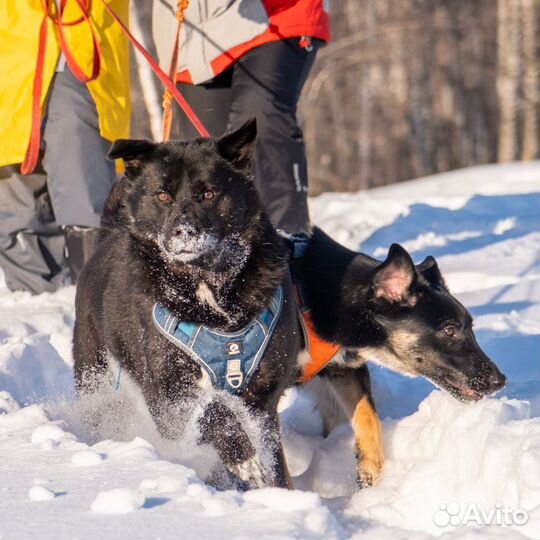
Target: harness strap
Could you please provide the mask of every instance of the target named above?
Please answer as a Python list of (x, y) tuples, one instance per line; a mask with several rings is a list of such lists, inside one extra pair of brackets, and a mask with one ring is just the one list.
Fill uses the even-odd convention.
[(121, 364), (119, 364), (118, 367), (117, 377), (116, 378), (114, 388), (115, 392), (119, 391), (120, 387), (121, 377)]
[(310, 311), (301, 311), (299, 308), (299, 320), (301, 324), (304, 336), (306, 351), (308, 352), (310, 359), (305, 365), (298, 381), (300, 383), (306, 383), (315, 377), (336, 355), (341, 350), (341, 346), (323, 340), (316, 332)]
[(274, 333), (275, 328), (279, 320), (283, 304), (283, 291), (280, 285), (265, 309), (243, 328), (234, 332), (225, 332), (187, 321), (181, 321), (162, 304), (155, 304), (152, 313), (153, 321), (157, 329), (165, 338), (191, 357), (208, 375), (214, 387), (235, 394), (242, 393), (247, 387), (251, 379), (256, 372)]
[(306, 250), (309, 238), (305, 235), (288, 235), (282, 234), (291, 247), (291, 255), (290, 266), (292, 275), (293, 285), (298, 314), (298, 319), (303, 332), (305, 349), (308, 354), (310, 359), (304, 366), (298, 382), (303, 383), (307, 382), (314, 378), (336, 355), (341, 350), (341, 346), (335, 344), (327, 341), (321, 338), (316, 331), (312, 316), (311, 310), (306, 303), (302, 285), (304, 278), (302, 267), (299, 263)]

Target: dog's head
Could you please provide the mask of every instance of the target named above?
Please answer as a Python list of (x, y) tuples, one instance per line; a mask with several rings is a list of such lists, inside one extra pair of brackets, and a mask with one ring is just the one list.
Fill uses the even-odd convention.
[(414, 376), (419, 375), (424, 376), (460, 400), (467, 401), (477, 400), (502, 388), (507, 379), (478, 345), (473, 330), (473, 321), (469, 311), (449, 292), (434, 257), (428, 257), (416, 267), (406, 250), (395, 243), (390, 249), (387, 259), (373, 270), (371, 277), (370, 302), (375, 319), (385, 335), (384, 344), (374, 355), (378, 362), (401, 373)]
[(235, 257), (244, 257), (249, 247), (249, 233), (264, 213), (251, 177), (251, 161), (256, 139), (256, 120), (251, 120), (239, 129), (218, 139), (197, 139), (186, 142), (180, 141), (157, 143), (145, 140), (117, 140), (108, 154), (111, 159), (124, 158), (126, 179), (123, 188), (120, 220), (134, 238), (162, 259), (173, 272), (184, 265), (235, 264)]

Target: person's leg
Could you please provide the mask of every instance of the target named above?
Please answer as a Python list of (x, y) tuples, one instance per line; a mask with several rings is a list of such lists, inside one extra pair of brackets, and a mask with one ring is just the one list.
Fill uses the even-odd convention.
[(47, 106), (43, 139), (45, 151), (43, 161), (43, 166), (47, 174), (47, 185), (57, 222), (64, 230), (67, 255), (72, 281), (76, 282), (83, 266), (93, 253), (97, 239), (97, 230), (99, 226), (104, 204), (115, 180), (115, 163), (105, 158), (112, 143), (100, 136), (96, 106), (85, 84), (80, 83), (66, 66), (63, 72), (57, 73), (53, 82)]
[(310, 225), (307, 204), (307, 167), (303, 135), (296, 118), (296, 108), (304, 84), (314, 61), (317, 45), (309, 52), (299, 46), (299, 40), (295, 38), (264, 45), (247, 53), (235, 64), (232, 81), (232, 99), (228, 130), (236, 129), (252, 116), (257, 117), (258, 135), (255, 178), (259, 193), (275, 226), (291, 233), (306, 231)]
[(102, 210), (115, 178), (114, 162), (107, 160), (106, 155), (110, 147), (111, 143), (100, 136), (96, 106), (86, 86), (78, 81), (66, 66), (65, 71), (57, 73), (53, 82), (47, 106), (43, 139), (45, 150), (43, 166), (47, 174), (47, 184), (57, 222), (63, 226), (99, 227)]
[[(179, 89), (202, 123), (212, 136), (217, 137), (223, 135), (227, 126), (231, 99), (231, 89), (232, 67), (216, 77), (208, 83), (199, 85), (179, 84)], [(184, 113), (175, 104), (175, 122), (174, 137), (185, 140), (197, 137), (198, 133)]]
[(46, 189), (46, 176), (38, 174), (23, 177), (12, 168), (3, 168), (0, 172), (0, 266), (3, 271), (6, 285), (11, 291), (22, 290), (37, 294), (44, 292), (52, 292), (65, 281), (67, 268), (63, 233), (54, 221), (54, 217)]

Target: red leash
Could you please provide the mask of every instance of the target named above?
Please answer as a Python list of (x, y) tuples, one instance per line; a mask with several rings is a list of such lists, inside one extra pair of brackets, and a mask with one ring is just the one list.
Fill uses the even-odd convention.
[[(96, 79), (100, 73), (101, 65), (101, 49), (95, 32), (89, 18), (90, 0), (76, 0), (81, 11), (82, 15), (79, 19), (71, 23), (64, 23), (63, 20), (64, 11), (68, 0), (60, 0), (58, 15), (56, 19), (49, 12), (48, 16), (58, 25), (61, 48), (68, 66), (78, 80), (82, 83), (90, 82)], [(64, 26), (71, 26), (85, 22), (91, 30), (93, 50), (93, 60), (92, 73), (87, 76), (78, 65), (69, 48), (65, 37), (64, 30)], [(42, 4), (46, 7), (46, 0), (42, 0)]]
[(131, 33), (125, 25), (109, 6), (105, 0), (101, 0), (105, 8), (113, 18), (120, 26), (133, 45), (144, 57), (148, 62), (151, 68), (166, 88), (172, 95), (198, 132), (203, 137), (208, 137), (211, 135), (202, 124), (190, 106), (178, 90), (175, 84), (159, 66), (144, 47), (138, 41)]
[(38, 54), (34, 79), (33, 83), (32, 100), (31, 127), (31, 132), (30, 139), (25, 157), (21, 167), (21, 173), (24, 175), (31, 174), (35, 168), (39, 157), (41, 129), (41, 100), (43, 77), (43, 72), (45, 53), (45, 47), (47, 32), (47, 17), (44, 17), (40, 26)]
[[(21, 173), (25, 175), (32, 173), (37, 165), (41, 140), (41, 102), (43, 87), (43, 78), (46, 48), (47, 30), (47, 20), (51, 19), (54, 24), (58, 25), (61, 49), (67, 64), (74, 75), (81, 83), (91, 82), (99, 76), (101, 65), (101, 49), (89, 16), (90, 0), (76, 0), (82, 14), (79, 19), (67, 22), (62, 21), (67, 0), (60, 0), (60, 5), (56, 14), (49, 10), (49, 0), (41, 0), (44, 11), (44, 16), (40, 27), (38, 53), (32, 93), (32, 109), (31, 132), (30, 140), (24, 160), (21, 166)], [(114, 20), (118, 23), (133, 45), (145, 58), (156, 75), (176, 101), (202, 137), (209, 137), (209, 134), (185, 99), (177, 89), (175, 84), (158, 65), (148, 52), (131, 33), (126, 26), (105, 1), (101, 0), (105, 8)], [(68, 46), (65, 37), (64, 26), (74, 26), (85, 22), (89, 26), (92, 36), (94, 54), (93, 59), (92, 71), (90, 75), (85, 74), (77, 63)]]
[[(82, 14), (80, 18), (73, 21), (63, 22), (63, 16), (67, 0), (61, 0), (56, 13), (50, 11), (47, 0), (42, 0), (42, 6), (44, 10), (44, 16), (40, 27), (38, 51), (32, 94), (32, 107), (31, 134), (28, 149), (21, 167), (22, 174), (29, 174), (33, 172), (37, 164), (39, 155), (41, 136), (41, 101), (43, 85), (43, 79), (47, 34), (47, 20), (50, 19), (58, 26), (61, 48), (67, 64), (79, 81), (85, 83), (96, 79), (99, 74), (101, 63), (101, 50), (94, 30), (89, 20), (88, 11), (90, 4), (90, 0), (76, 0)], [(88, 24), (92, 37), (94, 53), (92, 71), (91, 75), (86, 75), (79, 66), (72, 55), (65, 38), (64, 27), (77, 25), (82, 23)]]
[[(177, 23), (174, 43), (169, 66), (168, 76), (170, 80), (175, 81), (176, 79), (180, 46), (180, 35), (181, 27), (184, 21), (184, 12), (189, 6), (189, 0), (178, 0), (176, 14)], [(170, 91), (166, 89), (163, 96), (162, 107), (163, 105), (162, 134), (163, 141), (168, 141), (170, 138), (173, 114), (172, 103), (172, 95)]]

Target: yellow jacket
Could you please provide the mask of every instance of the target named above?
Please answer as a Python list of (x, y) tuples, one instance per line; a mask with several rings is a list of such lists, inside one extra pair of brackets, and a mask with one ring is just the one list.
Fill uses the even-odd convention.
[[(23, 162), (30, 138), (33, 84), (39, 43), (39, 30), (44, 14), (42, 0), (1, 0), (0, 5), (0, 166)], [(90, 18), (101, 48), (102, 56), (100, 73), (97, 79), (87, 84), (97, 108), (101, 135), (110, 141), (129, 136), (130, 107), (129, 84), (129, 57), (128, 42), (119, 26), (106, 11), (101, 0), (91, 0)], [(87, 75), (92, 72), (93, 49), (90, 28), (84, 23), (64, 27), (67, 44), (77, 63)], [(57, 65), (60, 51), (58, 30), (52, 19), (48, 19), (46, 50), (41, 101), (42, 109)], [(123, 21), (128, 21), (128, 0), (105, 0)], [(67, 0), (63, 21), (68, 22), (80, 18), (80, 9), (75, 0)], [(55, 0), (47, 0), (51, 11), (55, 11)]]

